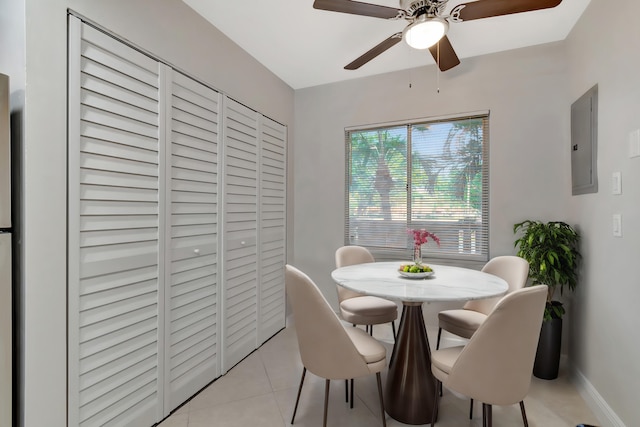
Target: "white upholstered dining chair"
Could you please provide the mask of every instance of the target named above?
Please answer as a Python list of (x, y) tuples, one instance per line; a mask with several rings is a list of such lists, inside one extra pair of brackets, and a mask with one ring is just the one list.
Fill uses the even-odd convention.
[(362, 329), (344, 326), (316, 285), (307, 275), (291, 265), (285, 265), (285, 283), (287, 296), (291, 304), (300, 354), (303, 365), (303, 370), (291, 423), (294, 423), (302, 388), (307, 370), (320, 377), (325, 378), (325, 389), (323, 426), (326, 426), (327, 419), (330, 379), (346, 380), (376, 374), (382, 421), (382, 426), (386, 427), (386, 422), (380, 372), (386, 367), (386, 348)]
[[(547, 294), (547, 285), (538, 285), (514, 291), (501, 298), (465, 346), (450, 347), (434, 351), (431, 356), (431, 370), (436, 379), (436, 391), (443, 385), (447, 388), (483, 403), (483, 427), (492, 427), (492, 405), (508, 405), (519, 403), (521, 410), (524, 426), (528, 426), (524, 402), (530, 387), (534, 361), (542, 323)], [(432, 424), (437, 416), (438, 396), (436, 392)]]
[[(337, 290), (341, 317), (346, 321), (354, 325), (365, 325), (370, 334), (373, 335), (373, 325), (391, 323), (394, 339), (396, 334), (394, 321), (398, 318), (398, 309), (396, 303), (385, 299), (373, 296), (367, 296), (347, 289), (337, 284)], [(335, 253), (335, 260), (336, 268), (359, 264), (375, 262), (374, 256), (364, 247), (353, 245), (340, 247)]]
[[(484, 321), (489, 313), (500, 299), (500, 297), (496, 298), (468, 301), (461, 309), (445, 310), (438, 313), (439, 328), (437, 338), (436, 348), (439, 350), (442, 330), (444, 330), (467, 339), (471, 337), (478, 328)], [(527, 281), (529, 270), (529, 265), (527, 261), (522, 258), (515, 256), (499, 256), (493, 258), (485, 264), (481, 271), (500, 277), (508, 283), (508, 293), (512, 292), (525, 286)]]

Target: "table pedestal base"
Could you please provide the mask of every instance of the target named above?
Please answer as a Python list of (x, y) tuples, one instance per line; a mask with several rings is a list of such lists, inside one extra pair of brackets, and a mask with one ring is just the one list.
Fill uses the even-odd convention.
[(422, 303), (411, 303), (405, 302), (387, 376), (384, 401), (386, 411), (392, 418), (403, 423), (415, 425), (431, 423), (435, 396), (435, 380), (431, 371), (431, 354), (423, 316)]

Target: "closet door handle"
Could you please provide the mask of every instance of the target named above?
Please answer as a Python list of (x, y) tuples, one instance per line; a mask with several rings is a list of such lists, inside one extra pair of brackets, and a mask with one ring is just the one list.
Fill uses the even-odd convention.
[(194, 249), (194, 254), (198, 255), (200, 254), (200, 250), (198, 249)]

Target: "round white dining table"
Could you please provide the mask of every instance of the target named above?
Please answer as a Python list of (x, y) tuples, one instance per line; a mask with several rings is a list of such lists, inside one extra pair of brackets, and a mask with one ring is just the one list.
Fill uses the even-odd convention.
[(389, 416), (401, 422), (414, 425), (431, 423), (432, 419), (433, 403), (436, 396), (435, 381), (431, 371), (431, 354), (422, 311), (423, 303), (443, 301), (464, 301), (488, 298), (504, 295), (509, 288), (506, 281), (496, 276), (476, 270), (451, 266), (429, 264), (433, 270), (433, 275), (420, 279), (407, 278), (399, 274), (399, 266), (408, 262), (395, 261), (358, 264), (336, 269), (331, 274), (334, 281), (339, 285), (362, 294), (375, 296), (403, 302), (402, 314), (389, 366), (384, 395), (385, 409)]

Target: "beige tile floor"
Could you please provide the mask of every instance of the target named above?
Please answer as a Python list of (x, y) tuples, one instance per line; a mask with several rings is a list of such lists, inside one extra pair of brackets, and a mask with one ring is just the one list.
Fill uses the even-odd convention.
[[(302, 369), (293, 326), (289, 326), (274, 337), (228, 372), (198, 394), (161, 423), (158, 427), (256, 427), (289, 426)], [(533, 378), (530, 392), (525, 401), (530, 427), (574, 427), (581, 423), (598, 425), (597, 420), (570, 381), (566, 370), (563, 366), (558, 379), (550, 381)], [(375, 376), (355, 380), (355, 406), (351, 410), (345, 400), (344, 381), (332, 381), (330, 394), (328, 426), (368, 427), (381, 425)], [(324, 380), (308, 373), (306, 377), (295, 422), (298, 427), (320, 427), (322, 423)], [(445, 389), (440, 408), (437, 427), (482, 427), (481, 405), (476, 405), (473, 420), (468, 419), (468, 400)], [(523, 426), (518, 404), (506, 407), (493, 407), (493, 426), (498, 427)], [(382, 325), (375, 328), (374, 335), (384, 343), (390, 355), (393, 340), (390, 326)], [(386, 416), (388, 427), (406, 426)], [(383, 371), (382, 379), (384, 386), (385, 376)]]

